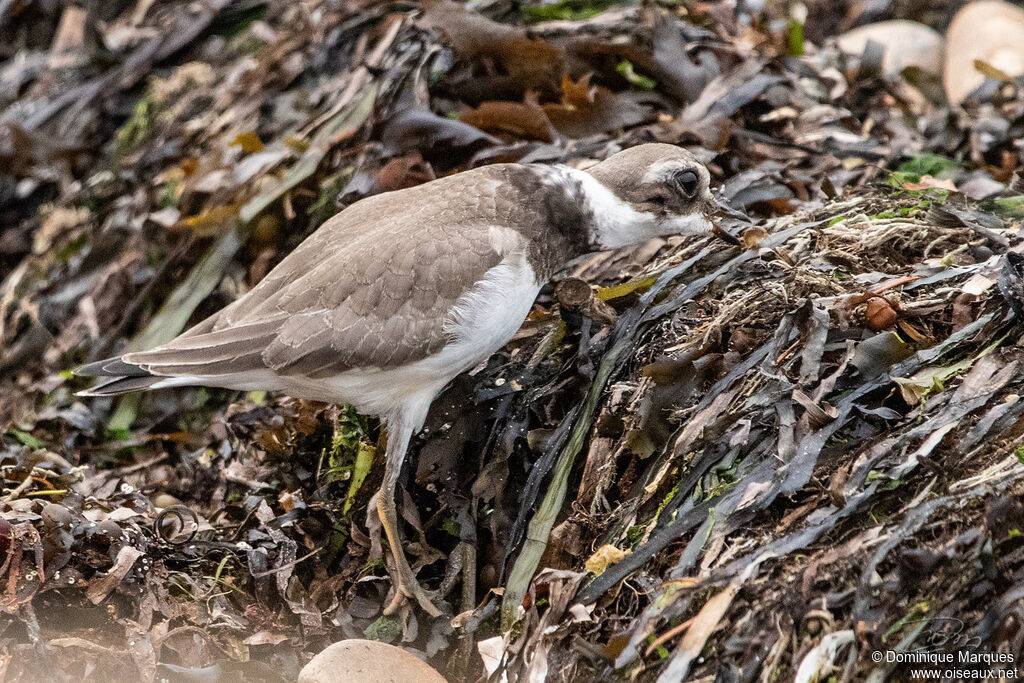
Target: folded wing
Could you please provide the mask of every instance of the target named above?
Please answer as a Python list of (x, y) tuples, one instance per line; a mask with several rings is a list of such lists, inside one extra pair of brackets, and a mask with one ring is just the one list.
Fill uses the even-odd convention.
[(212, 378), (218, 386), (231, 386), (233, 377), (243, 378), (257, 371), (322, 378), (353, 368), (388, 368), (418, 360), (440, 351), (448, 340), (443, 327), (447, 315), (460, 296), (504, 257), (492, 244), (490, 226), (462, 219), (471, 213), (447, 206), (407, 205), (399, 192), (362, 201), (328, 221), (287, 257), (251, 291), (221, 311), (162, 346), (83, 366), (75, 372), (105, 379), (84, 394), (93, 395), (117, 394), (167, 383), (166, 378)]

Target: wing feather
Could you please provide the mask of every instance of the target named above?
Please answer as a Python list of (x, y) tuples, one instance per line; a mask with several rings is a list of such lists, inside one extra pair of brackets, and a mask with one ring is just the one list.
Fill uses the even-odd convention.
[[(126, 354), (123, 361), (158, 375), (221, 376), (268, 369), (283, 375), (301, 374), (320, 377), (358, 367), (393, 367), (437, 353), (447, 343), (444, 320), (458, 299), (504, 257), (490, 237), (490, 225), (458, 202), (430, 203), (414, 196), (396, 206), (397, 193), (364, 200), (331, 219), (269, 273), (259, 285), (228, 307), (168, 343), (148, 351)], [(481, 194), (495, 184), (481, 173)], [(417, 211), (401, 211), (401, 204), (418, 205)]]

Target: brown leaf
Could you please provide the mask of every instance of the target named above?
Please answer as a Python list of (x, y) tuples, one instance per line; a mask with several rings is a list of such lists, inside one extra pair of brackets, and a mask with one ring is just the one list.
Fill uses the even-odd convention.
[(792, 398), (806, 410), (811, 426), (817, 429), (827, 424), (836, 418), (838, 413), (834, 407), (823, 401), (819, 403), (815, 401), (800, 389), (794, 389), (792, 393)]
[(547, 90), (556, 85), (558, 76), (562, 71), (563, 56), (560, 51), (542, 39), (530, 39), (523, 28), (492, 21), (458, 3), (447, 0), (423, 0), (424, 22), (445, 34), (457, 53), (468, 58), (486, 57), (495, 60), (502, 69), (525, 90), (533, 88)]
[(613, 93), (605, 87), (590, 85), (591, 74), (587, 74), (578, 81), (573, 81), (567, 74), (562, 77), (562, 101), (558, 103), (549, 103), (541, 106), (554, 127), (564, 136), (577, 138), (602, 133), (641, 123), (649, 118), (650, 109), (641, 105), (626, 95)]
[(13, 175), (27, 174), (33, 166), (61, 162), (70, 166), (82, 155), (89, 151), (87, 147), (63, 142), (22, 127), (14, 123), (7, 123), (6, 136), (0, 134), (0, 168), (5, 168), (7, 172)]
[(616, 439), (601, 437), (592, 440), (587, 455), (576, 504), (584, 508), (589, 508), (597, 496), (603, 496), (610, 485), (615, 474)]
[(372, 194), (402, 189), (415, 186), (431, 180), (435, 178), (432, 168), (417, 154), (394, 158), (384, 165), (378, 172), (372, 183)]
[(872, 331), (879, 332), (888, 329), (894, 325), (899, 318), (899, 314), (895, 311), (886, 299), (882, 297), (876, 297), (871, 299), (867, 302), (865, 318), (865, 326)]
[(975, 69), (986, 77), (1006, 83), (1014, 83), (1015, 79), (1004, 71), (981, 59), (973, 59), (973, 65)]
[(212, 207), (204, 210), (198, 215), (184, 218), (170, 229), (174, 231), (183, 230), (191, 230), (197, 237), (211, 237), (225, 233), (225, 227), (234, 224), (238, 219), (239, 206), (235, 204), (226, 204)]
[(525, 102), (495, 101), (482, 102), (479, 106), (460, 115), (460, 120), (481, 130), (493, 133), (510, 135), (518, 139), (528, 139), (551, 142), (554, 130), (544, 111), (537, 103), (535, 97), (528, 95)]
[(975, 306), (978, 297), (974, 294), (962, 293), (955, 297), (952, 303), (951, 323), (954, 332), (958, 331), (972, 322), (976, 319)]

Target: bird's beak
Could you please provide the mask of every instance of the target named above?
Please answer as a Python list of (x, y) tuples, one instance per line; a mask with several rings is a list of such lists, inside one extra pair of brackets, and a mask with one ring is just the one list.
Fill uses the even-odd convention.
[(744, 213), (732, 208), (722, 201), (714, 197), (713, 202), (712, 210), (714, 214), (723, 217), (731, 217), (742, 221), (749, 224), (752, 220)]
[[(717, 217), (725, 217), (737, 219), (745, 223), (750, 223), (750, 218), (745, 214), (730, 207), (726, 204), (716, 198), (712, 198), (712, 216)], [(738, 238), (722, 228), (717, 223), (713, 223), (712, 232), (714, 235), (730, 243), (738, 246), (742, 246), (742, 241)]]

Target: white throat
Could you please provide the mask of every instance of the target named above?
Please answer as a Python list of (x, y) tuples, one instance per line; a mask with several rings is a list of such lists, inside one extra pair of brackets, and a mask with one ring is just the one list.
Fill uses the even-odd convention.
[(659, 219), (654, 214), (638, 211), (620, 199), (609, 189), (589, 173), (568, 167), (562, 167), (563, 171), (573, 180), (578, 182), (589, 209), (594, 218), (593, 233), (594, 242), (601, 248), (615, 248), (638, 243), (658, 236), (703, 233), (711, 229), (710, 221), (704, 216), (696, 213)]

